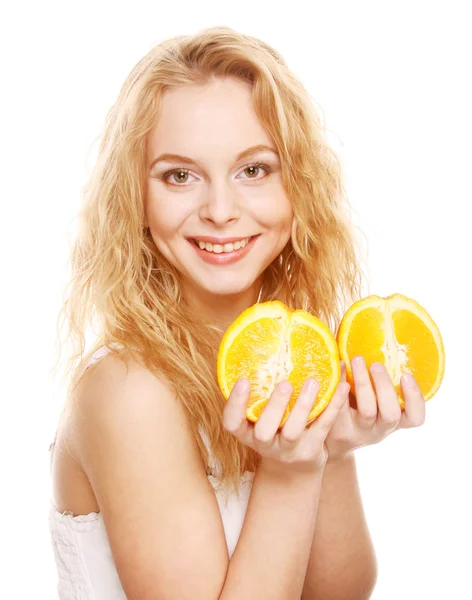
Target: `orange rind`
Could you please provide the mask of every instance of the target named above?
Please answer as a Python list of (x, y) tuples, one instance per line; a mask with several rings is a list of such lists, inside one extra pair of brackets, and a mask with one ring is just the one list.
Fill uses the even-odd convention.
[(355, 396), (355, 384), (350, 360), (357, 355), (361, 355), (365, 360), (368, 369), (376, 361), (384, 365), (392, 380), (402, 409), (406, 406), (400, 379), (404, 373), (412, 373), (420, 388), (425, 401), (431, 399), (440, 387), (444, 375), (445, 365), (445, 355), (443, 341), (439, 328), (424, 307), (413, 299), (398, 293), (383, 297), (372, 295), (356, 302), (347, 310), (341, 322), (336, 336), (340, 357), (346, 364), (346, 375), (352, 391)]
[(317, 379), (320, 387), (307, 421), (312, 422), (326, 408), (332, 397), (340, 380), (340, 362), (338, 349), (334, 336), (326, 325), (318, 318), (303, 310), (296, 310), (289, 308), (279, 301), (270, 301), (263, 303), (258, 303), (243, 311), (225, 332), (219, 348), (217, 363), (217, 373), (219, 386), (226, 400), (238, 379), (245, 377), (252, 383), (246, 413), (247, 419), (256, 423), (267, 404), (276, 385), (283, 380), (289, 380), (293, 386), (293, 391), (279, 427), (284, 425), (294, 405), (307, 378)]

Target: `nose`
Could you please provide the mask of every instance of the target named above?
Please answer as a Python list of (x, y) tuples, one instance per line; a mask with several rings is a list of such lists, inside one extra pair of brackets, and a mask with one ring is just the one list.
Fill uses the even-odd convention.
[(211, 221), (214, 225), (222, 226), (229, 222), (239, 219), (240, 213), (240, 204), (237, 191), (230, 186), (227, 182), (210, 184), (202, 200), (199, 212), (200, 218), (205, 221)]

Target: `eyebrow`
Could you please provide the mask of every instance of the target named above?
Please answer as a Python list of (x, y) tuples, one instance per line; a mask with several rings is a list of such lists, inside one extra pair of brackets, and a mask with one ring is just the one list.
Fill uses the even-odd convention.
[[(191, 158), (177, 154), (169, 153), (158, 155), (151, 163), (149, 169), (159, 162), (164, 161), (173, 161), (201, 167), (199, 163)], [(270, 146), (263, 144), (259, 144), (250, 147), (239, 153), (236, 157), (236, 162), (237, 162), (260, 151), (270, 151), (278, 156), (278, 153), (276, 149)]]

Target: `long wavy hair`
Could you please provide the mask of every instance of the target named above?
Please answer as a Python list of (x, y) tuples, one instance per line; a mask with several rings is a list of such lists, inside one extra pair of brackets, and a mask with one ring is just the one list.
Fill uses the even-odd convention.
[[(62, 363), (67, 392), (61, 420), (73, 415), (74, 390), (90, 357), (102, 346), (109, 346), (124, 362), (129, 356), (157, 375), (170, 381), (186, 412), (205, 464), (212, 462), (201, 436), (202, 431), (222, 469), (219, 483), (224, 493), (237, 492), (243, 472), (256, 470), (261, 455), (242, 444), (222, 426), (222, 417), (225, 401), (217, 383), (216, 368), (218, 346), (224, 331), (192, 312), (181, 292), (181, 275), (158, 250), (145, 223), (147, 135), (157, 122), (162, 94), (174, 86), (207, 83), (218, 77), (235, 77), (251, 85), (254, 110), (279, 151), (283, 185), (294, 212), (290, 241), (263, 274), (260, 302), (278, 299), (292, 308), (303, 308), (324, 321), (334, 334), (346, 309), (362, 296), (363, 276), (360, 231), (352, 222), (340, 160), (328, 143), (319, 108), (276, 50), (263, 41), (226, 27), (212, 27), (191, 35), (177, 36), (156, 45), (134, 66), (107, 115), (94, 168), (81, 192), (81, 207), (77, 217), (78, 225), (68, 260), (70, 274), (57, 322), (57, 359), (53, 371)], [(85, 352), (87, 329), (92, 328), (94, 340), (89, 350)], [(70, 345), (64, 361), (64, 343)]]

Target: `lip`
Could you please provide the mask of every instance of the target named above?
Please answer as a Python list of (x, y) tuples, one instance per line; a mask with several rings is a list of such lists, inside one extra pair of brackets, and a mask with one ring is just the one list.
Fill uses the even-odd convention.
[[(225, 265), (234, 263), (243, 258), (253, 247), (260, 235), (259, 233), (253, 237), (245, 247), (228, 253), (223, 252), (217, 254), (203, 250), (197, 245), (194, 238), (189, 238), (187, 239), (201, 259), (210, 264)], [(204, 238), (197, 238), (202, 241), (209, 241), (212, 239), (218, 240), (218, 238), (214, 238), (202, 237)], [(226, 238), (226, 240), (232, 240), (237, 241), (245, 238)], [(227, 241), (223, 243), (231, 243)]]

